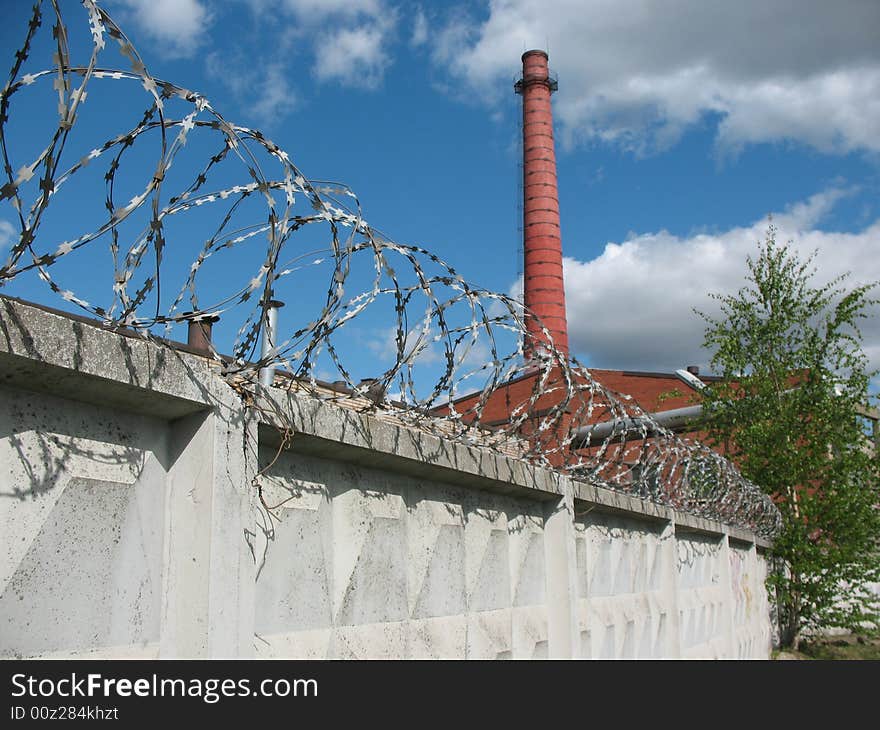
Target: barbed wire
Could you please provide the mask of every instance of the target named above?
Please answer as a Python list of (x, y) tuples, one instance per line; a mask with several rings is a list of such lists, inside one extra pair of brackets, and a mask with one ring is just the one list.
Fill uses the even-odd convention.
[[(238, 324), (229, 357), (208, 345), (228, 382), (259, 408), (259, 372), (277, 368), (273, 384), (409, 427), (520, 459), (688, 512), (772, 536), (782, 522), (772, 500), (709, 447), (683, 439), (656, 422), (629, 397), (605, 388), (584, 367), (554, 346), (549, 332), (542, 327), (540, 342), (530, 342), (522, 306), (510, 296), (476, 287), (425, 247), (397, 243), (366, 222), (356, 195), (345, 185), (310, 180), (296, 167), (288, 153), (257, 130), (229, 122), (200, 94), (153, 76), (127, 36), (94, 0), (83, 0), (92, 51), (85, 62), (75, 64), (58, 0), (43, 0), (35, 5), (26, 33), (0, 97), (0, 146), (4, 167), (0, 203), (18, 222), (18, 236), (0, 273), (0, 286), (34, 272), (56, 295), (113, 326), (127, 327), (153, 338), (158, 326), (168, 335), (176, 323), (221, 320)], [(147, 103), (137, 123), (76, 157), (67, 153), (87, 96), (94, 107), (94, 85), (106, 81), (142, 87)], [(92, 230), (58, 243), (38, 234), (51, 203), (67, 190), (83, 195), (70, 181), (106, 161), (104, 217)], [(8, 131), (13, 101), (22, 94), (49, 86), (58, 97), (57, 122), (45, 148), (19, 166)], [(103, 241), (112, 269), (109, 301), (96, 302), (62, 283), (59, 263), (97, 251)], [(380, 335), (355, 344), (380, 365), (369, 379), (357, 379), (344, 354), (362, 334), (353, 322), (381, 322)], [(44, 69), (24, 73), (47, 4), (52, 8), (54, 51), (52, 65)], [(298, 323), (273, 333), (271, 347), (260, 352), (270, 310), (285, 290), (296, 298)], [(599, 438), (584, 432), (583, 426), (608, 421), (628, 424)], [(173, 222), (216, 210), (206, 221), (172, 233)], [(98, 64), (114, 45), (127, 65), (122, 69)], [(241, 282), (207, 299), (217, 286), (209, 270)], [(122, 170), (139, 180), (134, 196), (124, 201)], [(326, 293), (308, 294), (318, 271), (327, 275)], [(197, 163), (187, 166), (185, 156), (197, 139)], [(191, 240), (204, 242), (195, 257), (185, 257)], [(152, 158), (144, 149), (151, 143), (158, 146)], [(339, 376), (319, 378), (322, 369)]]

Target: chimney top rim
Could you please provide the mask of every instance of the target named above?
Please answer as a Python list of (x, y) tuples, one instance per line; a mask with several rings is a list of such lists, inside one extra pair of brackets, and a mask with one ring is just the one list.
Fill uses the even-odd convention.
[(547, 52), (543, 50), (537, 49), (527, 50), (522, 56), (521, 59), (523, 62), (528, 57), (532, 55), (542, 55), (544, 58), (549, 60), (549, 56)]

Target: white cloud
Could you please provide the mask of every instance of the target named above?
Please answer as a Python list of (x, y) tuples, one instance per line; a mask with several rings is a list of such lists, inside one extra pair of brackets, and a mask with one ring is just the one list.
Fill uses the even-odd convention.
[(270, 129), (297, 107), (297, 95), (289, 81), (291, 75), (287, 72), (283, 63), (279, 61), (263, 65), (262, 59), (252, 59), (248, 62), (240, 52), (234, 54), (214, 52), (205, 56), (205, 65), (207, 73), (224, 84), (241, 103), (244, 110), (243, 120), (257, 125), (262, 128)]
[(253, 11), (260, 16), (280, 13), (293, 23), (290, 32), (298, 38), (302, 44), (310, 40), (314, 56), (313, 73), (318, 80), (324, 82), (334, 81), (346, 86), (371, 89), (379, 87), (392, 60), (389, 49), (397, 22), (397, 12), (383, 0), (284, 0), (280, 3), (269, 0), (247, 0)]
[(269, 125), (288, 114), (295, 108), (297, 99), (288, 81), (289, 76), (282, 63), (274, 63), (269, 66), (261, 76), (258, 85), (258, 96), (250, 109), (259, 123)]
[[(433, 364), (442, 361), (442, 356), (437, 346), (433, 341), (433, 334), (430, 330), (427, 335), (423, 334), (421, 328), (415, 328), (407, 332), (403, 347), (404, 356), (410, 359), (414, 351), (418, 353), (413, 361), (425, 365)], [(398, 360), (397, 328), (392, 326), (379, 331), (376, 337), (367, 342), (367, 348), (381, 358), (382, 367), (389, 367)]]
[[(406, 335), (403, 352), (408, 362), (414, 366), (414, 379), (420, 387), (433, 386), (446, 365), (447, 361), (443, 338), (439, 341), (434, 338), (440, 333), (435, 322), (427, 333), (423, 333), (421, 325), (412, 329)], [(481, 387), (487, 372), (482, 370), (483, 366), (492, 362), (492, 352), (483, 330), (478, 330), (476, 338), (467, 335), (456, 345), (454, 356), (456, 371), (456, 379), (468, 376), (465, 382), (456, 382), (454, 387), (465, 388)], [(397, 328), (393, 326), (376, 331), (366, 343), (366, 347), (379, 358), (376, 367), (384, 369), (389, 368), (398, 361)]]
[(320, 22), (329, 17), (351, 17), (359, 15), (367, 15), (373, 17), (379, 17), (384, 11), (382, 0), (283, 0), (284, 7), (295, 15), (301, 21), (307, 21)]
[(335, 80), (347, 86), (371, 89), (380, 85), (391, 59), (387, 51), (387, 36), (390, 30), (390, 23), (381, 20), (367, 22), (358, 26), (334, 28), (320, 33), (315, 44), (315, 60), (314, 71), (317, 78), (321, 81)]
[(11, 246), (14, 237), (17, 238), (18, 230), (11, 224), (8, 221), (0, 219), (0, 251)]
[[(758, 241), (764, 240), (768, 221), (760, 220), (748, 226), (738, 227), (713, 235), (674, 236), (664, 231), (636, 236), (622, 243), (608, 243), (599, 258), (585, 262), (566, 257), (564, 264), (570, 340), (575, 355), (587, 355), (593, 367), (670, 370), (692, 364), (706, 365), (711, 355), (701, 347), (706, 323), (692, 311), (696, 308), (711, 316), (718, 315), (717, 304), (707, 293), (733, 293), (745, 284), (747, 254), (756, 254)], [(874, 254), (880, 246), (880, 219), (856, 233), (825, 231), (818, 228), (823, 218), (847, 191), (833, 188), (773, 216), (778, 242), (790, 241), (802, 260), (818, 249), (816, 284), (846, 272), (853, 272), (846, 286), (880, 280), (880, 259)], [(880, 311), (862, 325), (865, 351), (875, 368), (880, 362)]]
[(199, 0), (116, 0), (116, 4), (123, 6), (131, 15), (136, 23), (150, 35), (163, 44), (165, 51), (171, 55), (184, 56), (192, 55), (202, 42), (204, 32), (211, 20), (211, 15), (206, 6)]
[(294, 19), (297, 24), (313, 28), (328, 23), (349, 22), (353, 20), (366, 18), (375, 20), (387, 16), (389, 12), (383, 0), (245, 0), (256, 15), (263, 16), (280, 12)]
[(649, 0), (637, 3), (621, 3), (616, 0), (490, 0), (488, 18), (481, 23), (452, 12), (445, 29), (434, 36), (434, 60), (490, 98), (511, 93), (509, 81), (519, 68), (519, 57), (525, 49), (549, 47), (551, 67), (558, 72), (560, 84), (556, 107), (565, 143), (599, 138), (640, 152), (672, 145), (686, 128), (710, 113), (720, 115), (719, 142), (727, 152), (749, 143), (794, 139), (825, 151), (880, 150), (880, 4), (872, 0), (779, 0), (769, 3), (763, 0)]
[(428, 41), (429, 33), (428, 21), (423, 9), (420, 6), (417, 10), (413, 23), (413, 28), (410, 43), (413, 47), (418, 47), (423, 45)]
[(251, 76), (245, 72), (246, 67), (241, 64), (242, 55), (216, 52), (211, 52), (205, 56), (205, 68), (208, 75), (213, 78), (222, 81), (235, 95), (240, 95), (246, 92), (251, 80)]

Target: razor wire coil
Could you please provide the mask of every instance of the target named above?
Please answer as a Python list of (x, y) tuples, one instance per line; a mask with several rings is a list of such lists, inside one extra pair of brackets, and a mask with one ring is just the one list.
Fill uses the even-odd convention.
[[(514, 457), (703, 517), (746, 528), (768, 538), (777, 533), (782, 519), (771, 498), (739, 474), (733, 465), (706, 445), (683, 439), (657, 423), (632, 400), (603, 386), (576, 360), (559, 351), (545, 328), (540, 342), (528, 347), (525, 319), (531, 315), (513, 298), (472, 285), (455, 269), (424, 247), (395, 242), (367, 223), (356, 195), (343, 184), (308, 180), (282, 148), (255, 129), (228, 122), (201, 94), (152, 76), (129, 38), (94, 0), (82, 0), (92, 45), (89, 58), (75, 64), (58, 0), (42, 0), (35, 4), (25, 37), (0, 96), (0, 147), (4, 168), (0, 197), (4, 217), (17, 219), (17, 237), (0, 272), (0, 286), (33, 271), (58, 296), (112, 326), (124, 326), (151, 336), (152, 328), (222, 317), (238, 323), (230, 357), (210, 348), (229, 383), (256, 391), (259, 370), (277, 366), (276, 385), (377, 415), (394, 423)], [(141, 85), (147, 103), (137, 123), (70, 161), (65, 153), (84, 105), (97, 81)], [(75, 175), (106, 162), (103, 223), (69, 240), (47, 244), (37, 234), (52, 201), (74, 186)], [(388, 303), (393, 310), (391, 364), (373, 380), (359, 383), (344, 358), (346, 328), (373, 307)], [(328, 285), (313, 316), (282, 332), (267, 355), (257, 354), (269, 307), (280, 289), (315, 267), (329, 267)], [(58, 95), (57, 122), (47, 144), (33, 159), (13, 164), (15, 153), (7, 132), (16, 96), (49, 84)], [(110, 301), (95, 303), (53, 274), (58, 264), (105, 242), (113, 270)], [(168, 295), (166, 259), (175, 254), (179, 241), (168, 232), (172, 222), (207, 208), (217, 211), (197, 253)], [(246, 248), (252, 268), (241, 285), (207, 301), (201, 277), (207, 266)], [(56, 47), (51, 67), (23, 73), (48, 2)], [(597, 440), (577, 434), (579, 426), (614, 420), (634, 424)], [(121, 199), (120, 170), (140, 169), (142, 186), (133, 197)], [(184, 153), (197, 136), (214, 151), (187, 168)], [(152, 165), (127, 161), (158, 136), (158, 152)], [(342, 378), (332, 386), (315, 375), (318, 362), (329, 363)], [(113, 44), (128, 68), (99, 65)], [(169, 194), (170, 178), (182, 166), (187, 180)], [(315, 232), (321, 247), (299, 245), (299, 239)], [(221, 183), (230, 165), (238, 174), (235, 184)], [(428, 359), (437, 371), (425, 388)], [(260, 216), (249, 212), (259, 202)]]

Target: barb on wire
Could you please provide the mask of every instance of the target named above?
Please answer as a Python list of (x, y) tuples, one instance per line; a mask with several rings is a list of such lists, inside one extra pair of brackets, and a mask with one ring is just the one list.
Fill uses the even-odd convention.
[[(33, 273), (63, 299), (112, 325), (132, 328), (150, 336), (157, 327), (168, 333), (176, 323), (218, 318), (236, 326), (229, 357), (211, 349), (231, 385), (257, 393), (259, 370), (277, 367), (276, 385), (334, 401), (344, 407), (374, 411), (379, 417), (446, 438), (489, 449), (768, 536), (775, 534), (781, 519), (771, 499), (710, 448), (683, 440), (654, 421), (631, 400), (604, 387), (581, 364), (557, 350), (545, 328), (538, 343), (528, 342), (522, 307), (509, 296), (478, 288), (426, 248), (394, 242), (366, 222), (356, 195), (344, 185), (309, 180), (295, 165), (288, 153), (257, 130), (227, 121), (202, 95), (153, 76), (127, 36), (94, 0), (81, 0), (91, 48), (87, 58), (75, 59), (58, 0), (44, 0), (35, 4), (25, 37), (0, 96), (1, 205), (17, 220), (17, 237), (0, 272), (0, 286)], [(60, 241), (41, 231), (51, 206), (64, 194), (89, 198), (77, 180), (96, 168), (103, 169), (104, 209), (93, 228)], [(145, 107), (134, 123), (92, 146), (77, 140), (78, 121), (110, 85), (142, 94)], [(45, 145), (30, 159), (18, 159), (8, 126), (20, 97), (43, 92), (57, 96), (57, 121)], [(271, 347), (260, 353), (269, 305), (284, 292), (296, 298), (297, 323), (273, 333)], [(54, 60), (45, 68), (26, 72), (36, 35), (45, 22), (53, 24)], [(584, 441), (577, 428), (612, 419), (630, 419), (637, 427)], [(64, 262), (88, 255), (101, 259), (90, 271), (88, 294), (67, 284), (82, 277)], [(356, 378), (350, 351), (364, 348), (381, 365), (369, 380)], [(102, 64), (114, 48), (123, 67)], [(327, 290), (313, 288), (320, 275), (326, 276)], [(108, 275), (104, 286), (92, 288), (103, 271)]]

